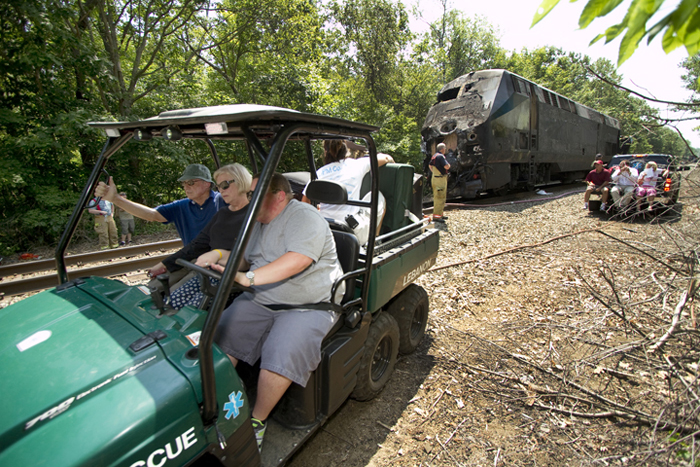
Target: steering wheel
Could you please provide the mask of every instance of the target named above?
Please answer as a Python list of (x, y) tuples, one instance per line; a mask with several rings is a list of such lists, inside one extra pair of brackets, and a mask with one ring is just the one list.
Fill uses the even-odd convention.
[[(202, 267), (181, 258), (176, 260), (176, 264), (193, 271), (202, 274), (202, 275), (216, 280), (221, 281), (222, 275), (215, 271), (211, 269)], [(234, 281), (232, 287), (239, 290), (247, 292), (254, 293), (254, 289), (250, 287), (244, 286)]]

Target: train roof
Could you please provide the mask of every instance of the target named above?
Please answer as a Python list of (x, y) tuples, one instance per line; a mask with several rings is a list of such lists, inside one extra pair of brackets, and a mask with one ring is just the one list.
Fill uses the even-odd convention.
[[(543, 91), (543, 99), (539, 99), (543, 102), (561, 108), (557, 101), (565, 103), (568, 108), (569, 103), (573, 104), (577, 109), (576, 113), (582, 117), (592, 120), (599, 120), (596, 118), (599, 114), (602, 120), (607, 124), (615, 128), (620, 129), (620, 124), (618, 120), (589, 107), (585, 105), (572, 100), (560, 94), (512, 72), (504, 69), (489, 69), (474, 71), (459, 77), (444, 85), (437, 96), (448, 94), (450, 90), (460, 87), (477, 77), (490, 78), (499, 77), (503, 78), (504, 75), (508, 75), (529, 83)], [(557, 96), (556, 100), (551, 98), (551, 94)], [(584, 111), (579, 112), (578, 108)], [(550, 96), (545, 95), (549, 92)]]
[(247, 104), (226, 105), (166, 111), (156, 116), (142, 120), (115, 122), (88, 122), (89, 126), (105, 130), (109, 136), (115, 137), (122, 133), (140, 129), (146, 130), (150, 133), (159, 132), (168, 127), (178, 127), (187, 137), (211, 137), (223, 139), (235, 139), (244, 137), (244, 127), (251, 129), (257, 133), (265, 133), (268, 129), (271, 135), (282, 125), (301, 123), (308, 123), (310, 128), (301, 134), (316, 135), (333, 134), (335, 128), (365, 133), (379, 131), (378, 127), (358, 122), (333, 117), (301, 112), (290, 109), (272, 106)]

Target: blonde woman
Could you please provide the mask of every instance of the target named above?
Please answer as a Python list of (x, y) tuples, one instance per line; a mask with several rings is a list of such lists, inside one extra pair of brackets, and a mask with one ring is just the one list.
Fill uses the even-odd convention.
[[(194, 240), (180, 250), (167, 258), (161, 264), (171, 272), (181, 269), (175, 262), (179, 257), (189, 261), (194, 261), (196, 265), (203, 267), (209, 267), (215, 264), (223, 264), (227, 261), (232, 247), (240, 230), (249, 202), (247, 195), (250, 190), (252, 179), (250, 172), (241, 164), (236, 163), (220, 167), (214, 174), (214, 179), (222, 197), (229, 206), (219, 210)], [(171, 304), (176, 310), (188, 304), (198, 306), (203, 297), (200, 288), (199, 276), (195, 276), (171, 294)]]
[(638, 185), (635, 195), (639, 199), (646, 197), (649, 211), (653, 211), (653, 202), (657, 193), (656, 190), (656, 186), (659, 176), (666, 173), (666, 171), (661, 171), (655, 162), (651, 161), (646, 163), (645, 170), (639, 174)]

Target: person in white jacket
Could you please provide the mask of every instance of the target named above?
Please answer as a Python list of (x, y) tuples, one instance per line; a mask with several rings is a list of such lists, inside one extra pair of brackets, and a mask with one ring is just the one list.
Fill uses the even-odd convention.
[(623, 159), (613, 173), (611, 178), (615, 185), (611, 190), (611, 194), (615, 205), (620, 208), (626, 207), (630, 202), (634, 193), (639, 175), (637, 169), (629, 166), (629, 162)]

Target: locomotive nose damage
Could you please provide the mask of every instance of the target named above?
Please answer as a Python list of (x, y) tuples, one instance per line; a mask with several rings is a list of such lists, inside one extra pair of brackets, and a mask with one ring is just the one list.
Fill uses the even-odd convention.
[(438, 94), (438, 103), (431, 108), (422, 129), (423, 151), (428, 159), (435, 153), (437, 144), (442, 142), (447, 146), (446, 157), (451, 167), (448, 182), (448, 198), (462, 197), (467, 198), (474, 198), (484, 189), (482, 178), (484, 174), (484, 145), (485, 141), (482, 125), (487, 121), (495, 93), (490, 79), (482, 77), (475, 77), (472, 72), (448, 84)]

